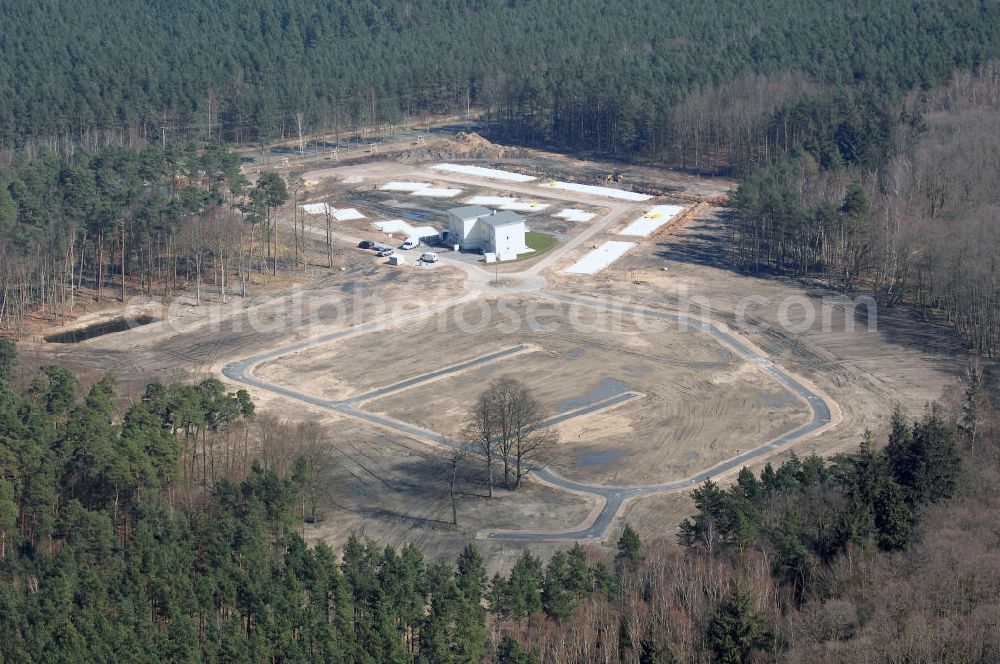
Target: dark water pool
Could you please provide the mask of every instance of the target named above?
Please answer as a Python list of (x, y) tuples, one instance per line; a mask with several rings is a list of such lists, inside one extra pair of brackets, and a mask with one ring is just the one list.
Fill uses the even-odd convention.
[(143, 316), (118, 318), (93, 324), (89, 326), (50, 335), (44, 338), (46, 342), (68, 344), (77, 343), (85, 340), (142, 326), (158, 321), (160, 319), (150, 316)]
[(558, 404), (555, 408), (556, 413), (564, 413), (568, 411), (587, 406), (618, 395), (629, 390), (628, 385), (614, 378), (607, 377), (602, 379), (598, 386), (587, 392), (565, 400)]
[(585, 467), (598, 465), (603, 466), (610, 465), (618, 461), (623, 452), (616, 450), (603, 450), (586, 454), (578, 458), (576, 465), (579, 467)]

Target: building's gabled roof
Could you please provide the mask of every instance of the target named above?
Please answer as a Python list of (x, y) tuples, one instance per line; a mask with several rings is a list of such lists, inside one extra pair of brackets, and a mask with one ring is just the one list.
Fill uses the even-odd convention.
[(470, 205), (449, 209), (448, 213), (457, 217), (465, 221), (490, 215), (492, 211), (486, 207), (475, 205)]
[(526, 218), (512, 211), (502, 211), (481, 218), (481, 221), (491, 227), (495, 228), (524, 222)]

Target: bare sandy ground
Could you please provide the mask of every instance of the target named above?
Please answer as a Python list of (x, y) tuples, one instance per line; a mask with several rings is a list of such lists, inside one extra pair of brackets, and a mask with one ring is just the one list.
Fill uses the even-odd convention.
[(865, 305), (845, 308), (842, 295), (819, 286), (810, 286), (788, 279), (738, 274), (726, 266), (724, 230), (716, 212), (710, 212), (668, 238), (643, 243), (600, 275), (570, 280), (553, 275), (559, 290), (592, 296), (618, 298), (654, 308), (686, 308), (693, 313), (703, 313), (732, 326), (772, 356), (773, 360), (815, 383), (838, 403), (845, 417), (841, 425), (829, 433), (802, 443), (797, 453), (831, 453), (855, 448), (866, 428), (882, 437), (896, 405), (912, 416), (919, 415), (928, 404), (939, 399), (955, 384), (963, 353), (954, 336), (948, 329), (916, 318), (907, 308), (873, 310), (870, 330)]
[(475, 336), (503, 342), (498, 345), (530, 342), (537, 350), (371, 401), (364, 408), (452, 436), (458, 436), (477, 397), (490, 380), (507, 375), (523, 381), (551, 415), (557, 415), (627, 390), (643, 396), (609, 410), (588, 414), (559, 425), (560, 443), (547, 459), (563, 476), (581, 481), (627, 485), (646, 484), (678, 479), (780, 435), (806, 420), (806, 408), (781, 387), (749, 365), (732, 357), (705, 335), (695, 332), (679, 333), (664, 325), (656, 336), (616, 332), (574, 335), (571, 331), (540, 330), (500, 335), (490, 328)]
[[(458, 526), (451, 525), (451, 505), (447, 482), (448, 464), (437, 450), (397, 435), (380, 431), (354, 420), (327, 418), (323, 420), (330, 441), (330, 471), (324, 475), (321, 488), (322, 502), (317, 523), (305, 526), (306, 537), (340, 547), (352, 532), (388, 544), (399, 545), (409, 542), (418, 544), (428, 557), (452, 557), (483, 527), (499, 524), (507, 528), (528, 528), (571, 527), (584, 519), (593, 507), (593, 501), (577, 495), (558, 491), (529, 481), (517, 493), (497, 487), (495, 499), (488, 500), (483, 471), (473, 459), (462, 468), (458, 488)], [(499, 550), (520, 551), (509, 544), (483, 542), (484, 546)]]
[(278, 289), (264, 291), (256, 289), (246, 298), (230, 296), (224, 305), (217, 296), (206, 296), (201, 307), (186, 295), (165, 306), (154, 303), (142, 307), (162, 320), (152, 324), (74, 344), (24, 343), (19, 347), (27, 365), (57, 362), (71, 367), (92, 379), (111, 372), (129, 389), (139, 389), (151, 380), (169, 381), (194, 379), (214, 375), (215, 367), (236, 358), (384, 316), (387, 312), (412, 310), (432, 305), (437, 299), (454, 296), (463, 292), (455, 271), (445, 266), (423, 272), (387, 269), (372, 253), (339, 247), (334, 269), (311, 267), (308, 271), (284, 273)]
[[(281, 358), (257, 368), (260, 377), (339, 399), (518, 343), (532, 343), (533, 351), (370, 402), (365, 407), (441, 430), (453, 429), (489, 379), (509, 373), (527, 382), (553, 411), (605, 389), (612, 379), (643, 398), (559, 425), (562, 442), (552, 464), (565, 476), (609, 483), (645, 483), (683, 475), (788, 430), (806, 411), (754, 368), (727, 356), (719, 345), (695, 331), (655, 330), (627, 321), (584, 334), (568, 322), (565, 313), (541, 311), (530, 325), (462, 332), (455, 312)], [(573, 253), (560, 256), (543, 270), (551, 290), (671, 309), (695, 298), (691, 311), (734, 326), (781, 365), (813, 382), (839, 404), (844, 420), (832, 430), (796, 445), (796, 454), (853, 450), (866, 428), (882, 436), (896, 404), (914, 416), (954, 384), (962, 352), (948, 330), (914, 318), (905, 308), (878, 311), (877, 328), (869, 330), (860, 314), (850, 327), (835, 292), (791, 280), (738, 274), (727, 267), (724, 229), (714, 210), (669, 236), (644, 240), (624, 258), (594, 277), (568, 276), (561, 272), (584, 248), (615, 236), (600, 232)], [(335, 271), (316, 267), (224, 305), (174, 306), (162, 322), (73, 345), (22, 343), (26, 366), (57, 362), (80, 370), (87, 379), (114, 372), (134, 395), (149, 380), (191, 380), (212, 375), (222, 363), (399, 311), (420, 309), (465, 293), (463, 269), (441, 265), (432, 270), (391, 269), (369, 253), (339, 243)], [(323, 423), (332, 451), (319, 524), (306, 526), (307, 536), (340, 545), (353, 530), (388, 544), (417, 543), (431, 556), (452, 557), (481, 528), (571, 529), (594, 507), (588, 499), (531, 483), (520, 492), (486, 500), (477, 468), (465, 472), (458, 527), (452, 527), (446, 488), (440, 482), (442, 452), (363, 422), (331, 416), (277, 396), (254, 392), (260, 410), (291, 420), (314, 417)], [(310, 200), (334, 200), (377, 219), (401, 218), (404, 211), (439, 212), (474, 194), (539, 197), (536, 187), (430, 175), (425, 163), (382, 161), (308, 172)], [(620, 518), (654, 535), (668, 535), (692, 508), (686, 495), (648, 497), (629, 503)], [(628, 181), (683, 196), (708, 197), (727, 191), (733, 184), (638, 166), (625, 169)], [(509, 164), (568, 179), (574, 175), (596, 178), (611, 166), (524, 150)], [(466, 189), (456, 200), (418, 200), (374, 189), (384, 181), (413, 179)], [(529, 216), (529, 226), (555, 233), (563, 243), (601, 221), (566, 225), (543, 214)], [(520, 553), (520, 544), (480, 541), (494, 569), (508, 565)], [(584, 200), (571, 206), (629, 215), (649, 206)], [(482, 300), (462, 309), (461, 322), (473, 326), (498, 303)], [(781, 322), (798, 323), (803, 301), (817, 306), (817, 320), (792, 330)], [(367, 220), (342, 225), (346, 233), (371, 233)], [(514, 300), (514, 317), (523, 319), (531, 298)], [(562, 545), (532, 544), (542, 554)], [(392, 207), (390, 199), (415, 207)]]
[[(380, 399), (365, 407), (440, 429), (456, 424), (483, 383), (503, 371), (530, 383), (550, 408), (594, 390), (610, 377), (643, 394), (643, 399), (563, 424), (556, 470), (568, 476), (605, 482), (642, 481), (673, 472), (679, 475), (792, 427), (801, 408), (749, 366), (722, 358), (715, 342), (697, 343), (676, 332), (657, 334), (620, 325), (601, 334), (578, 335), (556, 314), (538, 317), (533, 328), (507, 333), (456, 334), (448, 328), (397, 330), (376, 338), (347, 339), (323, 352), (261, 368), (297, 381), (315, 381), (316, 388), (338, 398), (523, 341), (539, 347), (532, 353)], [(571, 277), (560, 272), (575, 256), (565, 254), (543, 271), (550, 289), (672, 309), (694, 298), (691, 311), (734, 326), (780, 364), (810, 380), (836, 401), (844, 415), (840, 425), (792, 448), (799, 455), (853, 450), (866, 428), (882, 436), (895, 405), (914, 415), (952, 386), (960, 350), (945, 330), (911, 318), (905, 309), (878, 312), (878, 328), (867, 330), (862, 319), (850, 327), (834, 293), (785, 279), (741, 275), (727, 268), (723, 229), (713, 210), (676, 233), (644, 240), (623, 259), (595, 277)], [(693, 508), (687, 495), (671, 495), (632, 500), (620, 516), (646, 532), (668, 536)], [(686, 196), (710, 196), (726, 190), (730, 183), (666, 174), (662, 187)], [(816, 322), (796, 328), (796, 306), (787, 306), (790, 297), (819, 304)], [(481, 541), (494, 565), (509, 564), (521, 547)], [(558, 175), (575, 166), (573, 159), (542, 155), (535, 165)], [(378, 166), (375, 178), (401, 179), (421, 173), (410, 165)], [(469, 193), (530, 193), (481, 183), (462, 183)], [(456, 551), (460, 543), (436, 531), (423, 542), (437, 541), (441, 550)], [(570, 512), (545, 523), (544, 512), (537, 522), (513, 526), (558, 529)], [(390, 518), (380, 518), (381, 530), (392, 542), (403, 537)], [(608, 231), (594, 236), (575, 253), (614, 235)], [(579, 225), (563, 230), (568, 237), (586, 230)], [(483, 512), (483, 523), (503, 518)], [(559, 499), (553, 493), (538, 498), (546, 503)], [(641, 175), (655, 181), (655, 173), (644, 169)], [(475, 312), (466, 311), (464, 320), (476, 321)], [(509, 497), (494, 502), (509, 506)], [(358, 358), (373, 359), (361, 367)], [(532, 545), (544, 554), (546, 545)], [(411, 494), (415, 506), (423, 499)], [(590, 508), (578, 504), (579, 514)]]

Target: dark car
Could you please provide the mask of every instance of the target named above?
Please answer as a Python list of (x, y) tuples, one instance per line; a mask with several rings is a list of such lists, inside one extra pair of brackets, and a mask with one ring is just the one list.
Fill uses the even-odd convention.
[(374, 243), (370, 241), (364, 240), (360, 242), (359, 241), (358, 247), (362, 249), (370, 249), (374, 247)]

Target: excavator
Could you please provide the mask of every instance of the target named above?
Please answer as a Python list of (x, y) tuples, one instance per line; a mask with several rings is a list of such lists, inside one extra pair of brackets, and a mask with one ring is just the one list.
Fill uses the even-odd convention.
[(611, 183), (620, 183), (624, 181), (624, 176), (621, 170), (615, 170), (606, 175), (606, 182)]

